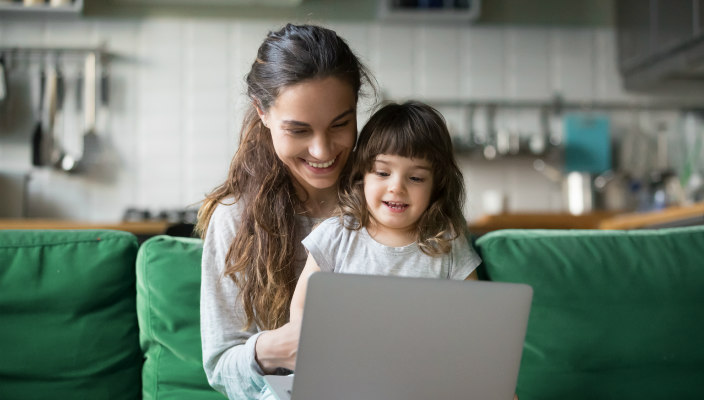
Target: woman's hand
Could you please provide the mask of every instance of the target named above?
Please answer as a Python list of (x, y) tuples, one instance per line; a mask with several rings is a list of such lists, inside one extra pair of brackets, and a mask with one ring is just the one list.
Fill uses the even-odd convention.
[(258, 338), (255, 347), (255, 355), (256, 359), (263, 371), (267, 374), (273, 373), (276, 369), (281, 367), (293, 370), (295, 369), (296, 358), (301, 326), (301, 320), (293, 320), (288, 323), (275, 330), (263, 332)]

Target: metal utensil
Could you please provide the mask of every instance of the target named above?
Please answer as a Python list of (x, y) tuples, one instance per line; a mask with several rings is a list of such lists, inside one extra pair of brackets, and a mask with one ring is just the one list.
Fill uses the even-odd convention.
[(488, 160), (492, 160), (496, 158), (497, 154), (496, 139), (495, 122), (496, 114), (496, 110), (494, 106), (488, 106), (486, 116), (486, 133), (484, 144), (483, 152), (484, 158)]
[(44, 165), (43, 154), (42, 150), (43, 146), (43, 126), (42, 128), (43, 110), (44, 94), (46, 77), (43, 67), (40, 67), (39, 82), (39, 92), (37, 110), (37, 119), (33, 130), (31, 142), (32, 154), (32, 166), (40, 166)]
[(57, 101), (57, 72), (55, 67), (49, 65), (46, 74), (45, 105), (44, 103), (45, 110), (43, 136), (43, 158), (45, 165), (50, 165), (55, 163), (59, 156), (59, 152), (55, 145), (54, 132), (56, 119)]
[(84, 121), (83, 144), (83, 152), (80, 159), (82, 164), (86, 164), (92, 156), (96, 154), (98, 150), (98, 138), (96, 132), (96, 114), (97, 100), (96, 96), (98, 83), (97, 72), (97, 58), (95, 53), (91, 53), (86, 56), (84, 71)]
[(4, 54), (0, 54), (0, 104), (6, 100), (8, 96), (8, 91), (7, 70), (6, 68)]
[(79, 106), (83, 111), (83, 117), (84, 123), (82, 139), (77, 141), (77, 148), (71, 153), (67, 152), (60, 161), (60, 168), (67, 172), (78, 171), (84, 163), (86, 151), (92, 149), (95, 142), (96, 90), (96, 55), (90, 52), (86, 57), (84, 63), (83, 75), (77, 91), (80, 97), (78, 102)]
[(56, 168), (61, 168), (61, 162), (66, 155), (67, 149), (66, 141), (67, 137), (64, 127), (64, 108), (65, 86), (65, 78), (57, 61), (55, 68), (56, 76), (56, 107), (54, 115), (53, 135), (54, 145), (54, 156), (52, 160)]

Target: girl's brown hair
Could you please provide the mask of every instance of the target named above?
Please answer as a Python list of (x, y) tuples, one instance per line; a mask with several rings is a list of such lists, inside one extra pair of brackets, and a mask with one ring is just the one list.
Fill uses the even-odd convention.
[(243, 122), (239, 147), (231, 163), (227, 180), (207, 195), (199, 211), (197, 229), (204, 238), (212, 215), (217, 205), (230, 198), (241, 205), (242, 212), (236, 236), (227, 253), (225, 275), (233, 279), (238, 288), (246, 316), (245, 330), (255, 324), (262, 329), (275, 329), (287, 322), (289, 306), (296, 282), (294, 256), (298, 245), (295, 215), (302, 210), (305, 199), (298, 199), (294, 180), (285, 166), (275, 153), (270, 132), (264, 125), (256, 111), (256, 106), (266, 113), (283, 89), (307, 80), (334, 77), (349, 84), (357, 97), (364, 81), (371, 83), (370, 75), (346, 43), (334, 31), (317, 26), (288, 24), (279, 31), (270, 32), (258, 50), (256, 59), (246, 77), (248, 95), (252, 102)]
[(420, 249), (428, 255), (437, 255), (449, 252), (451, 248), (451, 241), (457, 237), (466, 233), (466, 222), (462, 212), (465, 196), (464, 180), (455, 160), (450, 135), (442, 115), (435, 109), (421, 102), (411, 101), (402, 104), (391, 103), (378, 110), (370, 119), (361, 131), (353, 157), (353, 162), (348, 165), (340, 194), (340, 213), (343, 222), (348, 229), (358, 229), (368, 226), (370, 219), (364, 194), (364, 177), (366, 173), (371, 172), (377, 155), (384, 154), (427, 160), (431, 165), (433, 176), (433, 187), (429, 206), (419, 219), (417, 226), (417, 238)]

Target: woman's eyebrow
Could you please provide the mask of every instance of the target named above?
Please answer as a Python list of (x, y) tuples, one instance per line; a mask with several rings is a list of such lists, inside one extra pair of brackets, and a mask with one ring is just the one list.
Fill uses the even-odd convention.
[(354, 114), (355, 110), (355, 108), (350, 108), (339, 115), (332, 120), (332, 122), (335, 122), (345, 117), (350, 114)]
[[(310, 125), (311, 124), (305, 122), (294, 120), (284, 120), (281, 124), (286, 124), (304, 127), (309, 127)], [(343, 112), (334, 118), (331, 123), (333, 123), (345, 117), (350, 114), (354, 114), (355, 110), (354, 108), (351, 108)]]

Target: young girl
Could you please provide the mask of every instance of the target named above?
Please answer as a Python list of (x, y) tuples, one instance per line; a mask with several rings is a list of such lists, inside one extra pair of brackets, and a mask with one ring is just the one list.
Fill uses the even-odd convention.
[(290, 319), (295, 320), (302, 318), (303, 306), (308, 278), (316, 271), (452, 279), (476, 279), (476, 267), (481, 261), (468, 242), (466, 223), (462, 211), (465, 194), (462, 175), (455, 163), (450, 136), (442, 116), (430, 106), (417, 102), (409, 102), (402, 104), (389, 104), (377, 111), (362, 130), (348, 171), (344, 172), (338, 216), (325, 220), (302, 241), (309, 255), (296, 287), (291, 304)]

